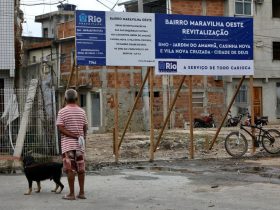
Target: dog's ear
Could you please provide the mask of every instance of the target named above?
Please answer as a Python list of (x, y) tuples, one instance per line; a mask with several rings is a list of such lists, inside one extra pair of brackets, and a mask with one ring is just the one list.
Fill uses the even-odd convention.
[(30, 156), (26, 156), (25, 158), (24, 156), (23, 162), (24, 166), (28, 166), (35, 162), (35, 161), (34, 157)]

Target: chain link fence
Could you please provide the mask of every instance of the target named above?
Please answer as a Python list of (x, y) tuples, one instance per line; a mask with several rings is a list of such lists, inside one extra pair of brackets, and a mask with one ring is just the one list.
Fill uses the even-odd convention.
[[(41, 86), (36, 88), (36, 93), (33, 102), (27, 101), (28, 89), (0, 89), (0, 159), (9, 156), (13, 156), (19, 139), (19, 132), (22, 126), (26, 127), (23, 132), (24, 134), (23, 138), (24, 140), (23, 147), (20, 147), (21, 152), (21, 156), (26, 156), (27, 154), (31, 154), (36, 157), (42, 159), (57, 155), (58, 153), (58, 144), (55, 129), (55, 113), (53, 110), (53, 106), (48, 106), (48, 104), (53, 104), (54, 101), (49, 102), (50, 100), (54, 100), (53, 93), (55, 92), (42, 90)], [(25, 107), (28, 102), (31, 108), (27, 115), (25, 112)], [(25, 117), (22, 116), (25, 114)]]

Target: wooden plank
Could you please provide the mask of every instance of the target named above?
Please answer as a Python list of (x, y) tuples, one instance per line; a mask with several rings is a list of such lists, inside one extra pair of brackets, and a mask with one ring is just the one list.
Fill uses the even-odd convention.
[(30, 83), (27, 97), (26, 101), (22, 118), (20, 124), (19, 132), (17, 137), (16, 144), (13, 156), (16, 157), (20, 158), (22, 153), (25, 137), (29, 120), (29, 115), (33, 105), (38, 85), (38, 80), (36, 79), (32, 79)]
[[(154, 100), (154, 73), (153, 69), (151, 70), (150, 71), (150, 160), (148, 161), (152, 162), (154, 159), (154, 118), (153, 114)], [(152, 68), (151, 66), (150, 68)]]
[(119, 144), (118, 139), (119, 125), (118, 120), (119, 122), (119, 110), (118, 93), (119, 86), (118, 81), (118, 67), (115, 67), (115, 87), (114, 102), (115, 108), (114, 117), (114, 121), (115, 137), (115, 162), (118, 162), (119, 156), (119, 151), (118, 146)]
[(178, 96), (184, 82), (186, 77), (186, 75), (184, 75), (181, 80), (178, 88), (174, 97), (172, 101), (171, 106), (165, 119), (163, 126), (160, 131), (159, 135), (157, 139), (157, 141), (154, 147), (154, 152), (156, 152), (158, 146), (161, 140), (162, 135), (166, 127), (168, 121), (170, 117), (170, 115), (172, 111)]
[(149, 77), (150, 68), (148, 68), (148, 70), (145, 76), (144, 81), (143, 81), (139, 91), (134, 102), (134, 104), (131, 109), (129, 116), (126, 122), (125, 127), (119, 142), (118, 149), (119, 149), (121, 145), (123, 140), (129, 124), (131, 120), (132, 116), (134, 112), (138, 101), (143, 91), (144, 86), (146, 81), (147, 81), (148, 75)]
[(241, 86), (242, 85), (245, 78), (245, 76), (242, 76), (242, 77), (239, 82), (238, 86), (233, 97), (232, 98), (230, 103), (225, 114), (221, 123), (210, 145), (209, 151), (210, 150), (211, 150), (217, 138), (224, 123), (227, 117), (228, 113), (230, 110), (238, 93)]
[(190, 131), (189, 148), (189, 155), (190, 159), (193, 159), (194, 157), (194, 146), (193, 129), (193, 115), (192, 98), (192, 88), (193, 84), (192, 81), (192, 77), (190, 74), (189, 79), (189, 115), (190, 127)]
[[(250, 94), (251, 98), (250, 96), (251, 112), (251, 125), (254, 125), (255, 124), (255, 120), (254, 118), (255, 114), (254, 109), (254, 93), (253, 80), (253, 76), (250, 76), (249, 82), (250, 88)], [(251, 129), (252, 135), (252, 143), (253, 141), (251, 153), (254, 154), (256, 150), (255, 143), (256, 139), (255, 138), (255, 129), (253, 128)]]
[(66, 90), (68, 89), (71, 83), (72, 78), (75, 70), (76, 65), (75, 62), (75, 58), (73, 64), (71, 71), (69, 79), (67, 83)]

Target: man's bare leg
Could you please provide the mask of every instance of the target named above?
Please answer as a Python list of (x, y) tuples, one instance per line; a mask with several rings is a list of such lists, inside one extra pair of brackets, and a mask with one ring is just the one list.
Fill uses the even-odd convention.
[(75, 200), (75, 192), (74, 187), (75, 177), (75, 173), (71, 170), (70, 169), (67, 173), (68, 182), (69, 186), (69, 192), (70, 190), (69, 194), (64, 196), (63, 199), (70, 200)]
[(81, 172), (83, 173), (78, 173), (78, 180), (80, 189), (79, 193), (77, 197), (81, 199), (86, 199), (84, 189), (85, 173), (86, 172)]

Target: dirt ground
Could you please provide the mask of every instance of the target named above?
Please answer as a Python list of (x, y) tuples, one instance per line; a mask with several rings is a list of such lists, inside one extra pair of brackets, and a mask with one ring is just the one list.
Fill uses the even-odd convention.
[[(225, 152), (224, 139), (231, 131), (238, 130), (238, 126), (231, 128), (222, 128), (222, 129), (212, 149), (208, 150), (210, 145), (216, 132), (217, 128), (194, 128), (194, 160), (202, 160), (217, 159), (220, 161), (226, 161), (233, 158)], [(154, 155), (154, 161), (159, 161), (163, 160), (168, 161), (177, 161), (190, 159), (189, 150), (189, 129), (176, 129), (164, 131), (159, 145)], [(107, 133), (103, 134), (92, 134), (88, 135), (86, 143), (86, 161), (87, 170), (91, 171), (115, 164), (115, 157), (113, 153), (113, 137), (112, 133)], [(136, 165), (140, 162), (149, 162), (150, 158), (149, 150), (150, 150), (150, 132), (143, 132), (133, 133), (127, 132), (121, 145), (119, 153), (120, 154), (118, 162), (120, 164), (129, 164)], [(254, 154), (251, 153), (252, 142), (249, 137), (249, 151), (243, 156), (246, 158), (258, 158), (262, 157), (266, 158), (266, 164), (270, 162), (270, 158), (275, 156), (269, 154), (261, 148), (257, 148)], [(5, 173), (7, 163), (4, 158), (4, 162), (0, 162), (0, 169), (2, 168)], [(271, 125), (266, 128), (274, 128), (280, 130), (280, 125)], [(155, 131), (154, 141), (157, 142), (157, 139), (159, 131)], [(54, 160), (61, 161), (61, 159), (58, 155)], [(121, 136), (121, 131), (119, 136)]]
[[(222, 129), (212, 149), (209, 151), (209, 146), (212, 141), (217, 129), (218, 128), (198, 128), (194, 129), (194, 142), (195, 148), (194, 159), (209, 159), (216, 158), (221, 159), (230, 157), (226, 152), (224, 146), (224, 140), (227, 134), (234, 130), (238, 130), (237, 126), (232, 128), (222, 128)], [(174, 130), (168, 130), (163, 133), (161, 141), (157, 150), (155, 153), (154, 160), (166, 160), (189, 159), (189, 151), (188, 147), (189, 141), (189, 130), (179, 129)], [(119, 162), (149, 161), (150, 133), (148, 132), (140, 132), (138, 133), (127, 133), (121, 145)], [(115, 157), (113, 153), (113, 135), (109, 133), (105, 134), (92, 134), (88, 136), (86, 156), (88, 162), (95, 164), (110, 163), (115, 162)], [(266, 157), (268, 154), (261, 148), (257, 148), (254, 154), (251, 153), (251, 149), (245, 154), (245, 157), (257, 156), (258, 157)], [(274, 128), (280, 130), (280, 125), (271, 125), (266, 128)], [(252, 142), (249, 137), (249, 149), (252, 148)], [(157, 141), (158, 132), (156, 130), (154, 140)]]

